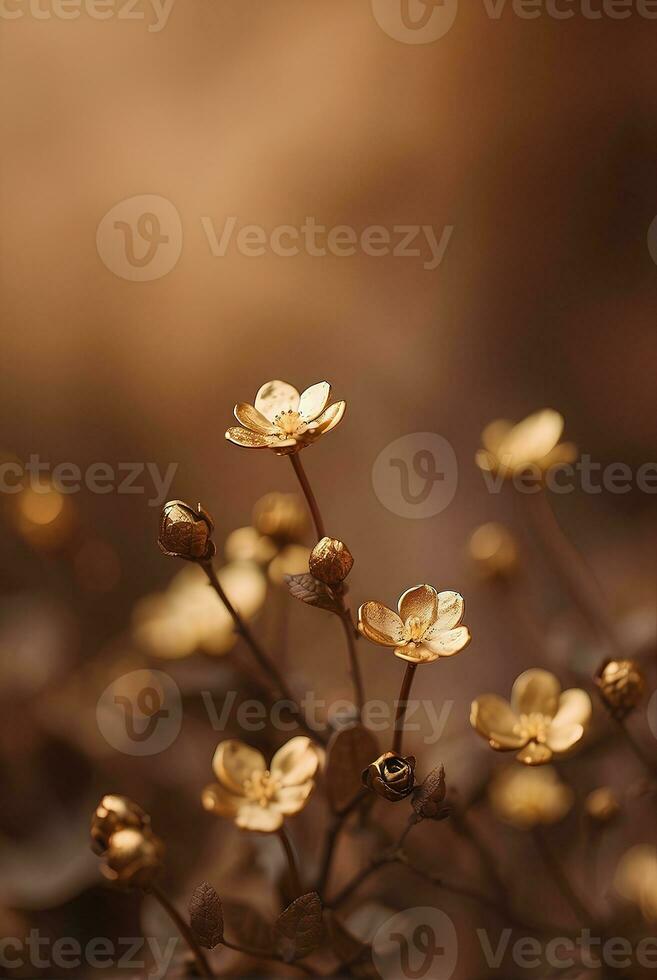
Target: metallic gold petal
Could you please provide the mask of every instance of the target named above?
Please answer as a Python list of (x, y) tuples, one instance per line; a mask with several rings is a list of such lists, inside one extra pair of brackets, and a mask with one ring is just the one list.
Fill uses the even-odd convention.
[(440, 654), (433, 651), (423, 643), (414, 646), (407, 644), (396, 647), (395, 651), (395, 655), (399, 658), (405, 661), (416, 664), (424, 664), (431, 663), (439, 659)]
[(429, 640), (433, 639), (437, 632), (441, 632), (452, 629), (460, 624), (464, 613), (464, 599), (459, 593), (450, 591), (443, 591), (438, 594), (437, 616), (434, 624), (425, 635), (424, 639)]
[(291, 739), (276, 752), (272, 759), (270, 768), (272, 775), (277, 777), (282, 787), (298, 786), (306, 782), (314, 776), (319, 764), (319, 758), (310, 739), (305, 736), (298, 736)]
[(269, 447), (271, 443), (270, 438), (266, 436), (238, 426), (228, 428), (225, 434), (226, 439), (239, 446), (247, 448), (262, 448)]
[(547, 746), (555, 753), (562, 753), (567, 751), (575, 745), (583, 737), (584, 729), (582, 725), (574, 723), (561, 725), (557, 728), (551, 726), (547, 733), (546, 742)]
[(274, 434), (277, 430), (275, 426), (259, 411), (253, 406), (247, 403), (238, 403), (234, 409), (234, 414), (238, 422), (246, 428), (254, 432), (266, 435)]
[(222, 742), (218, 745), (213, 758), (212, 767), (217, 778), (224, 788), (236, 794), (242, 794), (245, 780), (251, 777), (254, 772), (264, 772), (266, 768), (266, 763), (262, 753), (248, 745), (236, 739), (230, 739)]
[(494, 748), (502, 750), (510, 750), (520, 748), (525, 744), (525, 739), (514, 731), (518, 722), (518, 718), (507, 701), (495, 694), (486, 694), (481, 696), (473, 702), (471, 708), (470, 721), (473, 727), (482, 735), (490, 741), (495, 743)]
[(438, 599), (436, 590), (431, 585), (422, 584), (407, 590), (402, 594), (398, 602), (399, 615), (404, 623), (411, 617), (415, 617), (428, 626), (435, 622), (437, 614)]
[(205, 809), (218, 815), (223, 817), (234, 818), (238, 812), (244, 801), (242, 797), (236, 794), (231, 793), (219, 784), (212, 784), (205, 788), (202, 795), (202, 804)]
[(358, 613), (358, 629), (370, 640), (381, 645), (394, 647), (402, 642), (403, 623), (399, 616), (389, 608), (376, 601), (369, 601), (360, 606)]
[(306, 422), (311, 422), (318, 418), (327, 406), (330, 395), (331, 386), (328, 382), (324, 381), (311, 386), (301, 393), (298, 410), (300, 414)]
[(569, 689), (562, 693), (559, 699), (557, 712), (552, 721), (551, 729), (556, 729), (562, 725), (577, 724), (586, 728), (590, 720), (592, 712), (592, 704), (589, 695), (581, 689)]
[(235, 819), (235, 823), (242, 829), (257, 832), (271, 833), (277, 831), (283, 824), (283, 814), (272, 806), (263, 807), (255, 803), (245, 803), (240, 809)]
[(552, 751), (548, 746), (532, 741), (519, 752), (516, 757), (519, 761), (526, 765), (536, 766), (548, 763), (552, 758)]
[(513, 423), (510, 420), (500, 419), (494, 421), (485, 427), (482, 433), (482, 441), (485, 449), (496, 456), (499, 447), (503, 439), (509, 434), (513, 427)]
[(286, 786), (280, 789), (271, 805), (275, 809), (280, 813), (284, 815), (292, 815), (301, 811), (305, 806), (314, 788), (314, 783), (312, 779), (300, 785), (290, 786)]
[(513, 686), (511, 697), (511, 704), (513, 709), (518, 715), (537, 713), (553, 718), (557, 712), (561, 690), (561, 686), (557, 678), (546, 670), (536, 668), (525, 671), (517, 678)]
[(297, 411), (300, 398), (299, 392), (291, 384), (278, 380), (273, 380), (262, 385), (255, 398), (255, 407), (268, 421), (273, 421), (274, 417), (282, 411), (292, 410)]
[(328, 408), (317, 418), (312, 422), (308, 433), (312, 438), (328, 432), (338, 425), (342, 418), (346, 409), (346, 401), (340, 401), (335, 403)]
[(425, 637), (422, 641), (422, 645), (426, 647), (433, 653), (439, 656), (444, 657), (455, 655), (464, 649), (471, 642), (471, 637), (468, 627), (462, 626), (449, 631), (439, 632), (434, 639), (429, 640)]
[(514, 426), (498, 445), (497, 454), (502, 463), (513, 468), (527, 463), (538, 462), (555, 448), (564, 429), (564, 419), (557, 411), (546, 409), (531, 415)]

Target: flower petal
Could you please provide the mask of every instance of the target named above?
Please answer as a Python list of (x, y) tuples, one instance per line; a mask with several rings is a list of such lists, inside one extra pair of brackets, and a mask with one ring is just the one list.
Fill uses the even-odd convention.
[(531, 415), (515, 425), (507, 435), (503, 437), (498, 447), (497, 453), (502, 463), (513, 468), (527, 463), (538, 462), (555, 448), (564, 429), (564, 419), (557, 411), (546, 409)]
[(236, 426), (229, 428), (225, 434), (225, 438), (230, 441), (239, 446), (247, 448), (258, 448), (269, 447), (271, 444), (271, 438), (262, 434), (253, 432), (251, 430)]
[(560, 466), (574, 462), (577, 458), (578, 452), (577, 446), (571, 442), (557, 444), (551, 452), (550, 452), (540, 460), (541, 469), (545, 472), (554, 467)]
[(250, 746), (236, 739), (231, 739), (222, 742), (218, 745), (213, 758), (212, 767), (217, 778), (223, 787), (236, 794), (242, 794), (245, 780), (251, 777), (254, 772), (266, 770), (266, 763), (262, 753)]
[(510, 750), (520, 748), (525, 744), (525, 740), (515, 732), (518, 718), (507, 701), (495, 694), (487, 694), (481, 696), (473, 702), (471, 708), (470, 721), (473, 727), (490, 742), (493, 748), (500, 750)]
[(303, 391), (300, 397), (298, 410), (300, 414), (306, 422), (313, 422), (324, 410), (329, 401), (331, 387), (328, 382), (324, 381), (311, 386)]
[(437, 617), (435, 623), (425, 634), (424, 639), (429, 640), (434, 639), (437, 633), (452, 629), (459, 625), (463, 617), (464, 611), (464, 599), (459, 593), (450, 591), (443, 591), (438, 594)]
[(329, 431), (339, 424), (343, 416), (346, 409), (346, 401), (340, 401), (335, 403), (328, 408), (317, 418), (312, 422), (307, 433), (311, 437), (316, 437)]
[(291, 739), (276, 752), (272, 759), (270, 768), (271, 772), (279, 778), (283, 787), (298, 786), (310, 780), (314, 776), (319, 764), (319, 758), (310, 739), (305, 736), (298, 736)]
[(657, 881), (657, 850), (654, 846), (647, 844), (641, 844), (633, 847), (623, 855), (618, 865), (614, 882), (615, 888), (621, 896), (631, 901), (638, 903), (642, 900), (646, 882), (651, 881)]
[(243, 797), (232, 793), (219, 784), (212, 784), (205, 788), (202, 795), (202, 804), (205, 810), (216, 814), (223, 817), (234, 818), (237, 814), (244, 802)]
[(513, 428), (513, 424), (510, 420), (500, 419), (494, 421), (485, 427), (482, 433), (482, 441), (485, 449), (489, 451), (491, 454), (496, 455), (502, 441), (510, 432)]
[(412, 616), (427, 624), (427, 628), (436, 620), (438, 604), (437, 592), (432, 586), (424, 584), (406, 590), (401, 596), (398, 602), (399, 615), (404, 623)]
[(584, 736), (584, 729), (582, 725), (574, 723), (561, 725), (556, 729), (551, 725), (547, 735), (546, 742), (547, 746), (555, 753), (561, 753), (565, 752), (574, 746)]
[(519, 752), (516, 757), (523, 764), (532, 766), (543, 765), (549, 762), (552, 758), (552, 751), (548, 746), (532, 741)]
[(439, 659), (440, 653), (434, 652), (424, 642), (416, 645), (406, 644), (396, 647), (395, 651), (395, 655), (399, 658), (405, 661), (416, 664), (422, 664), (431, 663)]
[(557, 712), (553, 719), (551, 727), (553, 729), (566, 724), (578, 724), (584, 727), (588, 725), (592, 712), (592, 704), (589, 695), (581, 689), (569, 689), (562, 693), (559, 699)]
[(275, 426), (259, 411), (253, 406), (247, 403), (238, 403), (234, 409), (234, 414), (237, 420), (246, 428), (251, 431), (265, 435), (272, 435), (277, 431)]
[(512, 688), (511, 701), (512, 708), (518, 715), (523, 714), (540, 713), (552, 719), (557, 712), (561, 690), (561, 686), (557, 678), (546, 670), (535, 668), (526, 671), (517, 678)]
[(358, 613), (358, 627), (361, 633), (373, 642), (381, 645), (395, 647), (402, 641), (403, 623), (399, 616), (389, 608), (376, 601), (369, 601), (360, 606)]
[(285, 786), (281, 788), (272, 802), (272, 806), (284, 815), (292, 815), (301, 811), (305, 806), (314, 788), (314, 781), (311, 779), (306, 782), (299, 785), (291, 786)]
[(255, 407), (268, 421), (273, 421), (274, 417), (282, 411), (290, 410), (297, 411), (300, 398), (299, 392), (291, 384), (278, 380), (273, 380), (262, 385), (255, 398)]
[(426, 635), (422, 641), (422, 645), (428, 648), (431, 652), (443, 657), (452, 656), (463, 650), (471, 642), (471, 635), (467, 627), (463, 626), (451, 630), (440, 632), (436, 635), (434, 639), (427, 640)]
[(235, 819), (237, 826), (245, 830), (269, 833), (277, 831), (283, 824), (283, 814), (271, 805), (265, 808), (256, 803), (246, 803), (240, 809)]

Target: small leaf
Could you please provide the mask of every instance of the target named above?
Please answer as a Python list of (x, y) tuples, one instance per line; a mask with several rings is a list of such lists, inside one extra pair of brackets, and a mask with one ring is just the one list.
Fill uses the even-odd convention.
[(226, 921), (230, 928), (235, 934), (240, 945), (253, 947), (265, 953), (273, 951), (272, 927), (256, 910), (245, 904), (237, 902), (232, 902), (226, 905), (225, 914)]
[(362, 789), (362, 772), (379, 756), (379, 748), (376, 738), (368, 729), (359, 724), (354, 724), (334, 733), (328, 745), (325, 777), (328, 797), (334, 811), (338, 812), (348, 806)]
[(341, 610), (340, 605), (333, 596), (327, 586), (308, 573), (286, 576), (289, 592), (295, 598), (309, 605), (339, 614)]
[(323, 936), (322, 905), (317, 892), (311, 892), (298, 898), (285, 909), (278, 918), (274, 926), (275, 947), (286, 963), (305, 957), (315, 950), (321, 943)]
[(412, 799), (412, 804), (418, 819), (430, 819), (441, 820), (449, 815), (449, 809), (444, 803), (446, 793), (445, 768), (441, 765), (430, 772), (421, 786), (414, 791)]
[(191, 928), (199, 944), (204, 948), (212, 949), (223, 941), (223, 913), (221, 900), (214, 888), (207, 882), (203, 882), (195, 890), (191, 898), (189, 907)]

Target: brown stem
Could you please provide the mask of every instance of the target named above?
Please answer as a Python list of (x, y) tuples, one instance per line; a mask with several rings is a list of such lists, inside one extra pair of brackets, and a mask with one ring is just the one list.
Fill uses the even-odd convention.
[(411, 689), (417, 665), (408, 662), (402, 684), (396, 713), (393, 743), (393, 752), (398, 755), (402, 753), (403, 730), (403, 724), (407, 709)]
[(190, 927), (183, 917), (158, 887), (153, 885), (149, 891), (167, 913), (174, 923), (191, 950), (200, 973), (201, 977), (212, 980), (215, 976), (202, 949), (198, 944)]
[(323, 520), (315, 497), (300, 459), (300, 454), (297, 452), (288, 455), (292, 465), (306, 499), (311, 512), (316, 531), (318, 541), (326, 536)]
[(294, 894), (294, 899), (303, 894), (297, 863), (293, 848), (289, 836), (283, 826), (277, 831), (285, 852), (288, 864), (290, 881), (290, 885)]
[(343, 596), (340, 597), (342, 611), (340, 617), (344, 630), (347, 644), (350, 666), (350, 671), (352, 679), (359, 718), (361, 718), (365, 702), (365, 697), (364, 688), (356, 646), (356, 636), (351, 615)]
[(542, 829), (538, 827), (533, 830), (533, 837), (537, 848), (545, 865), (559, 889), (571, 907), (582, 926), (593, 923), (595, 919), (577, 893), (560, 863), (555, 856)]
[(251, 957), (275, 962), (286, 963), (287, 966), (293, 967), (310, 976), (316, 976), (315, 971), (308, 966), (298, 962), (288, 963), (280, 956), (268, 951), (245, 945), (240, 945), (231, 942), (223, 938), (220, 944), (227, 948)]
[(234, 607), (220, 583), (211, 560), (201, 563), (210, 583), (234, 621), (236, 630), (246, 642), (260, 667), (263, 671), (273, 682), (277, 688), (277, 692), (284, 700), (289, 701), (298, 717), (299, 724), (311, 738), (326, 743), (326, 738), (310, 728), (299, 705), (277, 667), (263, 649), (238, 611)]
[(332, 861), (339, 836), (348, 818), (367, 796), (367, 792), (362, 789), (346, 807), (336, 814), (327, 834), (317, 885), (317, 893), (322, 897), (328, 885)]

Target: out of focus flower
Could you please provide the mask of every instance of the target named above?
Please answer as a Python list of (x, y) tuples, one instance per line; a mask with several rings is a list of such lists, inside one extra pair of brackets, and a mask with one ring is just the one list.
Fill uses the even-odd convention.
[(518, 550), (516, 541), (510, 530), (500, 523), (491, 522), (480, 526), (473, 532), (470, 538), (468, 547), (469, 555), (481, 576), (488, 579), (499, 578), (508, 578), (514, 574), (518, 567)]
[(657, 850), (654, 846), (645, 844), (633, 847), (623, 856), (616, 871), (615, 882), (616, 889), (621, 896), (638, 906), (646, 920), (652, 922), (657, 922)]
[(607, 823), (614, 819), (618, 814), (620, 810), (620, 804), (614, 792), (608, 787), (601, 787), (588, 794), (585, 803), (585, 809), (588, 816), (594, 821), (601, 824)]
[(225, 555), (228, 561), (251, 561), (267, 569), (270, 580), (277, 585), (283, 584), (286, 575), (307, 572), (310, 550), (301, 544), (307, 525), (306, 509), (297, 495), (273, 492), (266, 495), (256, 502), (253, 512), (253, 526), (238, 528), (228, 536), (225, 546)]
[(314, 788), (314, 779), (319, 763), (319, 755), (308, 737), (298, 736), (293, 738), (274, 754), (268, 769), (262, 753), (239, 740), (227, 740), (218, 745), (213, 761), (213, 769), (218, 782), (207, 787), (201, 799), (205, 809), (233, 820), (240, 829), (264, 832), (275, 832), (282, 826), (284, 817), (296, 814), (304, 808)]
[(387, 751), (371, 764), (362, 774), (362, 780), (365, 786), (382, 798), (392, 802), (401, 801), (410, 795), (413, 791), (415, 783), (415, 771), (416, 761), (414, 757), (403, 757)]
[(484, 694), (472, 703), (470, 723), (489, 743), (492, 748), (499, 751), (516, 751), (518, 760), (530, 766), (543, 764), (571, 749), (583, 736), (591, 715), (592, 705), (587, 693), (579, 689), (571, 689), (562, 693), (560, 683), (554, 675), (542, 669), (530, 669), (519, 676), (514, 683), (510, 703), (495, 694)]
[(326, 382), (317, 383), (300, 394), (297, 389), (285, 382), (276, 380), (265, 383), (257, 392), (254, 406), (242, 402), (235, 406), (234, 413), (241, 425), (229, 428), (226, 433), (226, 438), (237, 445), (248, 448), (269, 448), (280, 455), (294, 453), (308, 446), (335, 427), (342, 419), (346, 406), (344, 401), (337, 402), (327, 408), (331, 386)]
[(164, 849), (162, 841), (150, 832), (132, 828), (126, 828), (111, 835), (101, 870), (107, 879), (122, 886), (143, 889), (148, 889), (162, 868)]
[(165, 555), (197, 562), (210, 560), (216, 552), (212, 537), (214, 526), (213, 518), (198, 504), (195, 509), (183, 501), (175, 500), (165, 504), (161, 512), (158, 542), (161, 549)]
[(361, 633), (373, 642), (383, 646), (394, 648), (395, 656), (414, 664), (429, 663), (442, 657), (451, 656), (459, 652), (467, 646), (471, 638), (468, 628), (460, 625), (464, 611), (464, 600), (459, 593), (448, 591), (438, 593), (431, 585), (420, 585), (406, 591), (398, 601), (398, 614), (377, 601), (368, 601), (360, 607), (358, 614), (358, 627)]
[(307, 547), (300, 545), (289, 545), (280, 551), (269, 565), (268, 576), (273, 585), (285, 585), (287, 576), (302, 574), (307, 571), (310, 551)]
[(353, 566), (354, 560), (347, 546), (341, 540), (324, 537), (316, 544), (311, 553), (309, 561), (309, 570), (316, 579), (331, 587), (337, 587), (344, 581), (349, 574)]
[(111, 836), (118, 831), (130, 828), (143, 831), (150, 827), (150, 818), (141, 807), (130, 799), (124, 796), (108, 794), (104, 796), (101, 800), (93, 814), (91, 828), (92, 849), (98, 854), (102, 854), (108, 849)]
[(36, 549), (46, 551), (55, 551), (68, 543), (72, 536), (76, 524), (75, 510), (70, 496), (63, 494), (54, 484), (43, 482), (38, 483), (34, 482), (23, 489), (14, 499), (14, 522), (18, 533)]
[[(164, 592), (145, 597), (137, 605), (133, 614), (133, 634), (138, 644), (151, 655), (171, 659), (183, 658), (198, 652), (221, 656), (232, 648), (236, 640), (233, 619), (209, 585), (202, 569), (193, 564), (182, 569)], [(251, 562), (233, 562), (221, 568), (216, 574), (231, 602), (245, 619), (251, 619), (263, 605), (266, 594), (266, 582), (260, 569)]]
[(505, 770), (494, 778), (489, 787), (489, 799), (494, 812), (503, 821), (521, 829), (530, 829), (541, 824), (548, 825), (560, 821), (572, 807), (574, 795), (570, 787), (563, 783), (555, 770), (551, 766), (538, 769), (517, 768), (513, 767)]
[(270, 492), (259, 499), (253, 507), (253, 526), (259, 534), (272, 540), (279, 546), (289, 544), (300, 543), (303, 539), (308, 526), (307, 510), (299, 496), (293, 493)]
[(620, 721), (627, 717), (638, 705), (645, 691), (645, 679), (637, 663), (629, 659), (612, 659), (604, 662), (600, 668), (595, 678), (601, 698), (613, 717)]
[(571, 443), (559, 443), (564, 427), (564, 419), (557, 411), (546, 409), (533, 414), (516, 424), (506, 420), (497, 420), (488, 425), (482, 433), (483, 448), (478, 451), (475, 458), (480, 469), (510, 478), (530, 468), (535, 469), (544, 474), (554, 467), (575, 461), (578, 449)]

